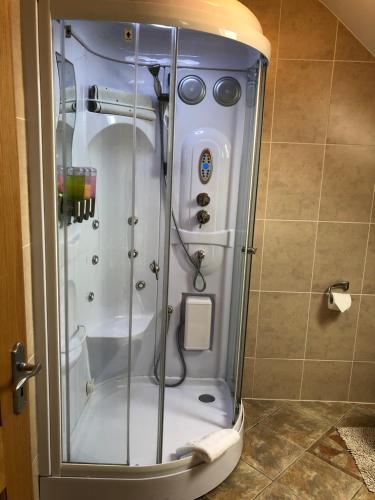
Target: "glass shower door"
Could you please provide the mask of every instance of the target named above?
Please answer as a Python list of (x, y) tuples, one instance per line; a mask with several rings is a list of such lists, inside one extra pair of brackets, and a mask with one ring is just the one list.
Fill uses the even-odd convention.
[[(127, 464), (129, 455), (128, 427), (129, 385), (129, 353), (131, 349), (131, 325), (132, 307), (129, 285), (132, 269), (132, 260), (128, 257), (129, 239), (126, 215), (130, 213), (133, 199), (131, 162), (134, 155), (133, 132), (134, 113), (132, 101), (128, 103), (126, 114), (110, 100), (114, 96), (135, 96), (135, 64), (125, 64), (123, 60), (110, 60), (105, 46), (93, 51), (94, 33), (98, 35), (116, 29), (122, 42), (124, 26), (120, 23), (98, 23), (87, 21), (58, 21), (53, 22), (54, 50), (60, 77), (55, 83), (55, 94), (59, 102), (56, 144), (58, 234), (59, 253), (61, 386), (62, 390), (62, 460), (68, 462)], [(76, 98), (74, 104), (72, 85), (67, 80), (67, 71), (75, 73)], [(134, 42), (126, 42), (126, 52), (134, 56)], [(76, 119), (72, 128), (70, 115), (74, 109)]]
[[(164, 164), (172, 157), (167, 147), (168, 136), (173, 129), (173, 89), (169, 103), (167, 97), (173, 84), (173, 62), (175, 29), (159, 26), (75, 20), (57, 21), (53, 22), (55, 83), (57, 220), (60, 323), (61, 428), (63, 461), (100, 464), (153, 464), (160, 460), (164, 381), (168, 261), (170, 217), (171, 168), (166, 172)], [(154, 78), (156, 68), (164, 98), (164, 105), (159, 105)]]
[(133, 190), (134, 194), (130, 227), (132, 275), (130, 282), (132, 316), (129, 390), (130, 398), (128, 423), (129, 441), (129, 464), (155, 464), (158, 460), (158, 447), (160, 450), (159, 425), (163, 417), (164, 407), (161, 394), (164, 389), (164, 363), (163, 338), (165, 334), (165, 317), (168, 288), (168, 270), (165, 265), (169, 250), (170, 210), (169, 202), (170, 183), (165, 167), (168, 162), (168, 134), (173, 129), (171, 88), (173, 84), (173, 62), (173, 38), (175, 30), (164, 26), (146, 25), (135, 26), (135, 57), (136, 105), (134, 139)]
[(260, 56), (256, 64), (248, 70), (248, 79), (246, 101), (246, 112), (243, 149), (242, 154), (235, 236), (230, 316), (228, 352), (227, 361), (227, 381), (233, 396), (233, 414), (235, 422), (238, 415), (241, 400), (242, 382), (247, 316), (250, 284), (251, 264), (252, 256), (255, 251), (252, 246), (255, 220), (255, 211), (258, 176), (261, 131), (265, 77), (267, 65), (266, 61)]

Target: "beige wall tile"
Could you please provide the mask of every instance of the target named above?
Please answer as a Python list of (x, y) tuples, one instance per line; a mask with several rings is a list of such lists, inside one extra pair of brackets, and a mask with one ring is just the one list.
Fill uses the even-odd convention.
[(342, 23), (339, 23), (335, 58), (338, 60), (361, 61), (374, 61), (375, 59), (370, 53), (350, 32)]
[(361, 300), (359, 321), (358, 328), (355, 351), (354, 359), (358, 361), (375, 361), (375, 313), (374, 315), (375, 307), (375, 296), (364, 295)]
[(375, 65), (370, 63), (360, 63), (336, 62), (334, 70), (328, 134), (328, 143), (349, 144), (375, 145)]
[(255, 351), (255, 347), (257, 331), (258, 308), (259, 300), (259, 292), (250, 292), (248, 313), (247, 322), (246, 342), (245, 347), (245, 357), (254, 357)]
[(265, 215), (265, 211), (267, 190), (268, 174), (269, 167), (270, 143), (262, 143), (261, 150), (259, 168), (258, 190), (257, 193), (256, 216), (257, 219), (264, 219)]
[(257, 348), (257, 356), (261, 358), (303, 358), (304, 354), (309, 300), (309, 294), (305, 293), (275, 293), (261, 292), (260, 299), (259, 318)]
[(250, 285), (252, 290), (259, 290), (260, 286), (260, 276), (262, 256), (263, 237), (264, 231), (264, 220), (257, 220), (255, 226), (254, 239), (253, 246), (257, 249), (256, 254), (252, 256), (251, 278)]
[(327, 298), (327, 294), (312, 294), (310, 307), (309, 322), (306, 352), (306, 358), (310, 359), (329, 360), (352, 360), (357, 320), (359, 298), (356, 296), (352, 296), (352, 305), (350, 309), (344, 313), (333, 311), (328, 309)]
[(323, 143), (325, 138), (328, 116), (332, 66), (332, 62), (283, 61), (279, 61), (277, 74), (273, 132), (273, 141), (280, 142), (294, 142)]
[(341, 401), (347, 400), (348, 389), (351, 369), (351, 362), (329, 361), (309, 361), (305, 361), (302, 390), (302, 399), (314, 400)]
[(257, 398), (292, 399), (299, 399), (300, 384), (302, 372), (302, 361), (294, 360), (264, 359), (256, 359), (255, 366), (255, 371), (253, 397)]
[(349, 400), (355, 402), (375, 402), (375, 363), (368, 363), (354, 362), (350, 389)]
[(241, 0), (241, 2), (249, 8), (255, 15), (261, 24), (264, 35), (268, 38), (272, 46), (272, 58), (276, 57), (277, 52), (280, 10), (281, 0)]
[(375, 147), (369, 146), (348, 146), (339, 145), (335, 146), (327, 146), (325, 160), (321, 202), (319, 220), (357, 222), (369, 222), (371, 217), (371, 210), (375, 179)]
[(27, 352), (27, 356), (28, 358), (34, 354), (34, 338), (33, 315), (32, 283), (31, 260), (31, 248), (29, 244), (23, 248), (23, 268), (24, 280), (25, 302), (26, 330)]
[(313, 290), (319, 292), (323, 292), (327, 289), (329, 285), (337, 281), (346, 280), (350, 281), (350, 289), (351, 293), (360, 293), (361, 289), (365, 253), (368, 233), (368, 224), (330, 223), (320, 222), (318, 228), (318, 232), (315, 261), (313, 281)]
[(266, 221), (265, 226), (265, 234), (262, 269), (262, 290), (273, 291), (309, 291), (311, 278), (316, 225), (317, 224), (312, 222)]
[(324, 147), (315, 145), (289, 144), (273, 144), (272, 146), (268, 193), (267, 218), (274, 219), (295, 219), (316, 220), (318, 215), (318, 210), (323, 160)]
[(20, 190), (21, 204), (21, 222), (22, 240), (22, 244), (26, 245), (30, 243), (29, 211), (28, 179), (27, 164), (26, 135), (25, 124), (25, 120), (21, 119), (17, 119), (16, 123), (17, 125), (17, 141), (19, 165)]
[(333, 59), (336, 34), (337, 21), (334, 15), (318, 0), (283, 0), (281, 15), (279, 50), (279, 57), (290, 59)]
[(251, 398), (252, 396), (253, 381), (254, 365), (254, 359), (245, 357), (244, 362), (243, 378), (242, 387), (242, 397), (247, 398)]
[(370, 229), (370, 233), (368, 245), (366, 262), (365, 273), (363, 287), (363, 293), (367, 294), (371, 294), (375, 293), (375, 226), (371, 225)]

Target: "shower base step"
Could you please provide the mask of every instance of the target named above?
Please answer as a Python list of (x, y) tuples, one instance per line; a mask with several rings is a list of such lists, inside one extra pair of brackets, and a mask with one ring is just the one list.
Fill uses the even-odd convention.
[[(126, 379), (117, 377), (99, 384), (90, 398), (73, 432), (71, 442), (70, 462), (105, 464), (126, 464), (128, 448), (127, 439), (128, 407), (127, 403), (128, 385)], [(198, 439), (214, 431), (232, 426), (232, 405), (230, 391), (225, 382), (211, 379), (187, 379), (180, 387), (165, 389), (165, 397), (163, 462), (174, 461), (176, 449), (189, 441)], [(129, 465), (149, 465), (155, 463), (157, 435), (159, 387), (145, 377), (133, 377), (130, 386), (129, 431)], [(216, 399), (210, 403), (204, 403), (198, 399), (203, 394), (210, 394)]]

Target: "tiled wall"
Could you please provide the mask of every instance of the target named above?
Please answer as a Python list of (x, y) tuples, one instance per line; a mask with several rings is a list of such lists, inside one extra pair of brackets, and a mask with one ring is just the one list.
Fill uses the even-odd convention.
[[(281, 398), (375, 402), (375, 213), (374, 209), (375, 157), (375, 59), (318, 0), (243, 0), (257, 16), (273, 46), (273, 54), (268, 73), (255, 242), (258, 251), (254, 259), (251, 289), (244, 381), (244, 396), (258, 398)], [(329, 284), (342, 279), (349, 280), (353, 301), (351, 309), (344, 314), (328, 311), (324, 293)]]
[[(28, 362), (35, 363), (32, 298), (31, 263), (31, 243), (29, 221), (29, 208), (28, 185), (27, 162), (26, 135), (26, 122), (24, 100), (21, 43), (20, 18), (20, 0), (12, 0), (12, 48), (15, 95), (16, 103), (17, 133), (19, 167), (21, 204), (21, 221), (23, 252), (24, 280), (25, 293), (27, 340), (27, 352)], [(36, 409), (35, 378), (32, 378), (28, 384), (28, 395), (30, 411), (30, 421), (32, 464), (34, 484), (34, 500), (38, 498), (37, 486), (38, 464), (36, 420)]]

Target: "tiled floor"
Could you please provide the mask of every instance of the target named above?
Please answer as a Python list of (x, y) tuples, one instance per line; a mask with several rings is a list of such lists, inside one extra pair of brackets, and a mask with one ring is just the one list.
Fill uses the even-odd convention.
[(375, 426), (375, 405), (367, 405), (340, 403), (270, 401), (260, 400), (245, 400), (245, 435), (244, 448), (241, 461), (233, 473), (217, 488), (206, 495), (200, 500), (246, 500), (256, 498), (260, 500), (273, 499), (280, 499), (302, 500), (306, 499), (327, 500), (375, 500), (375, 494), (369, 493), (351, 455), (336, 430), (336, 426)]

